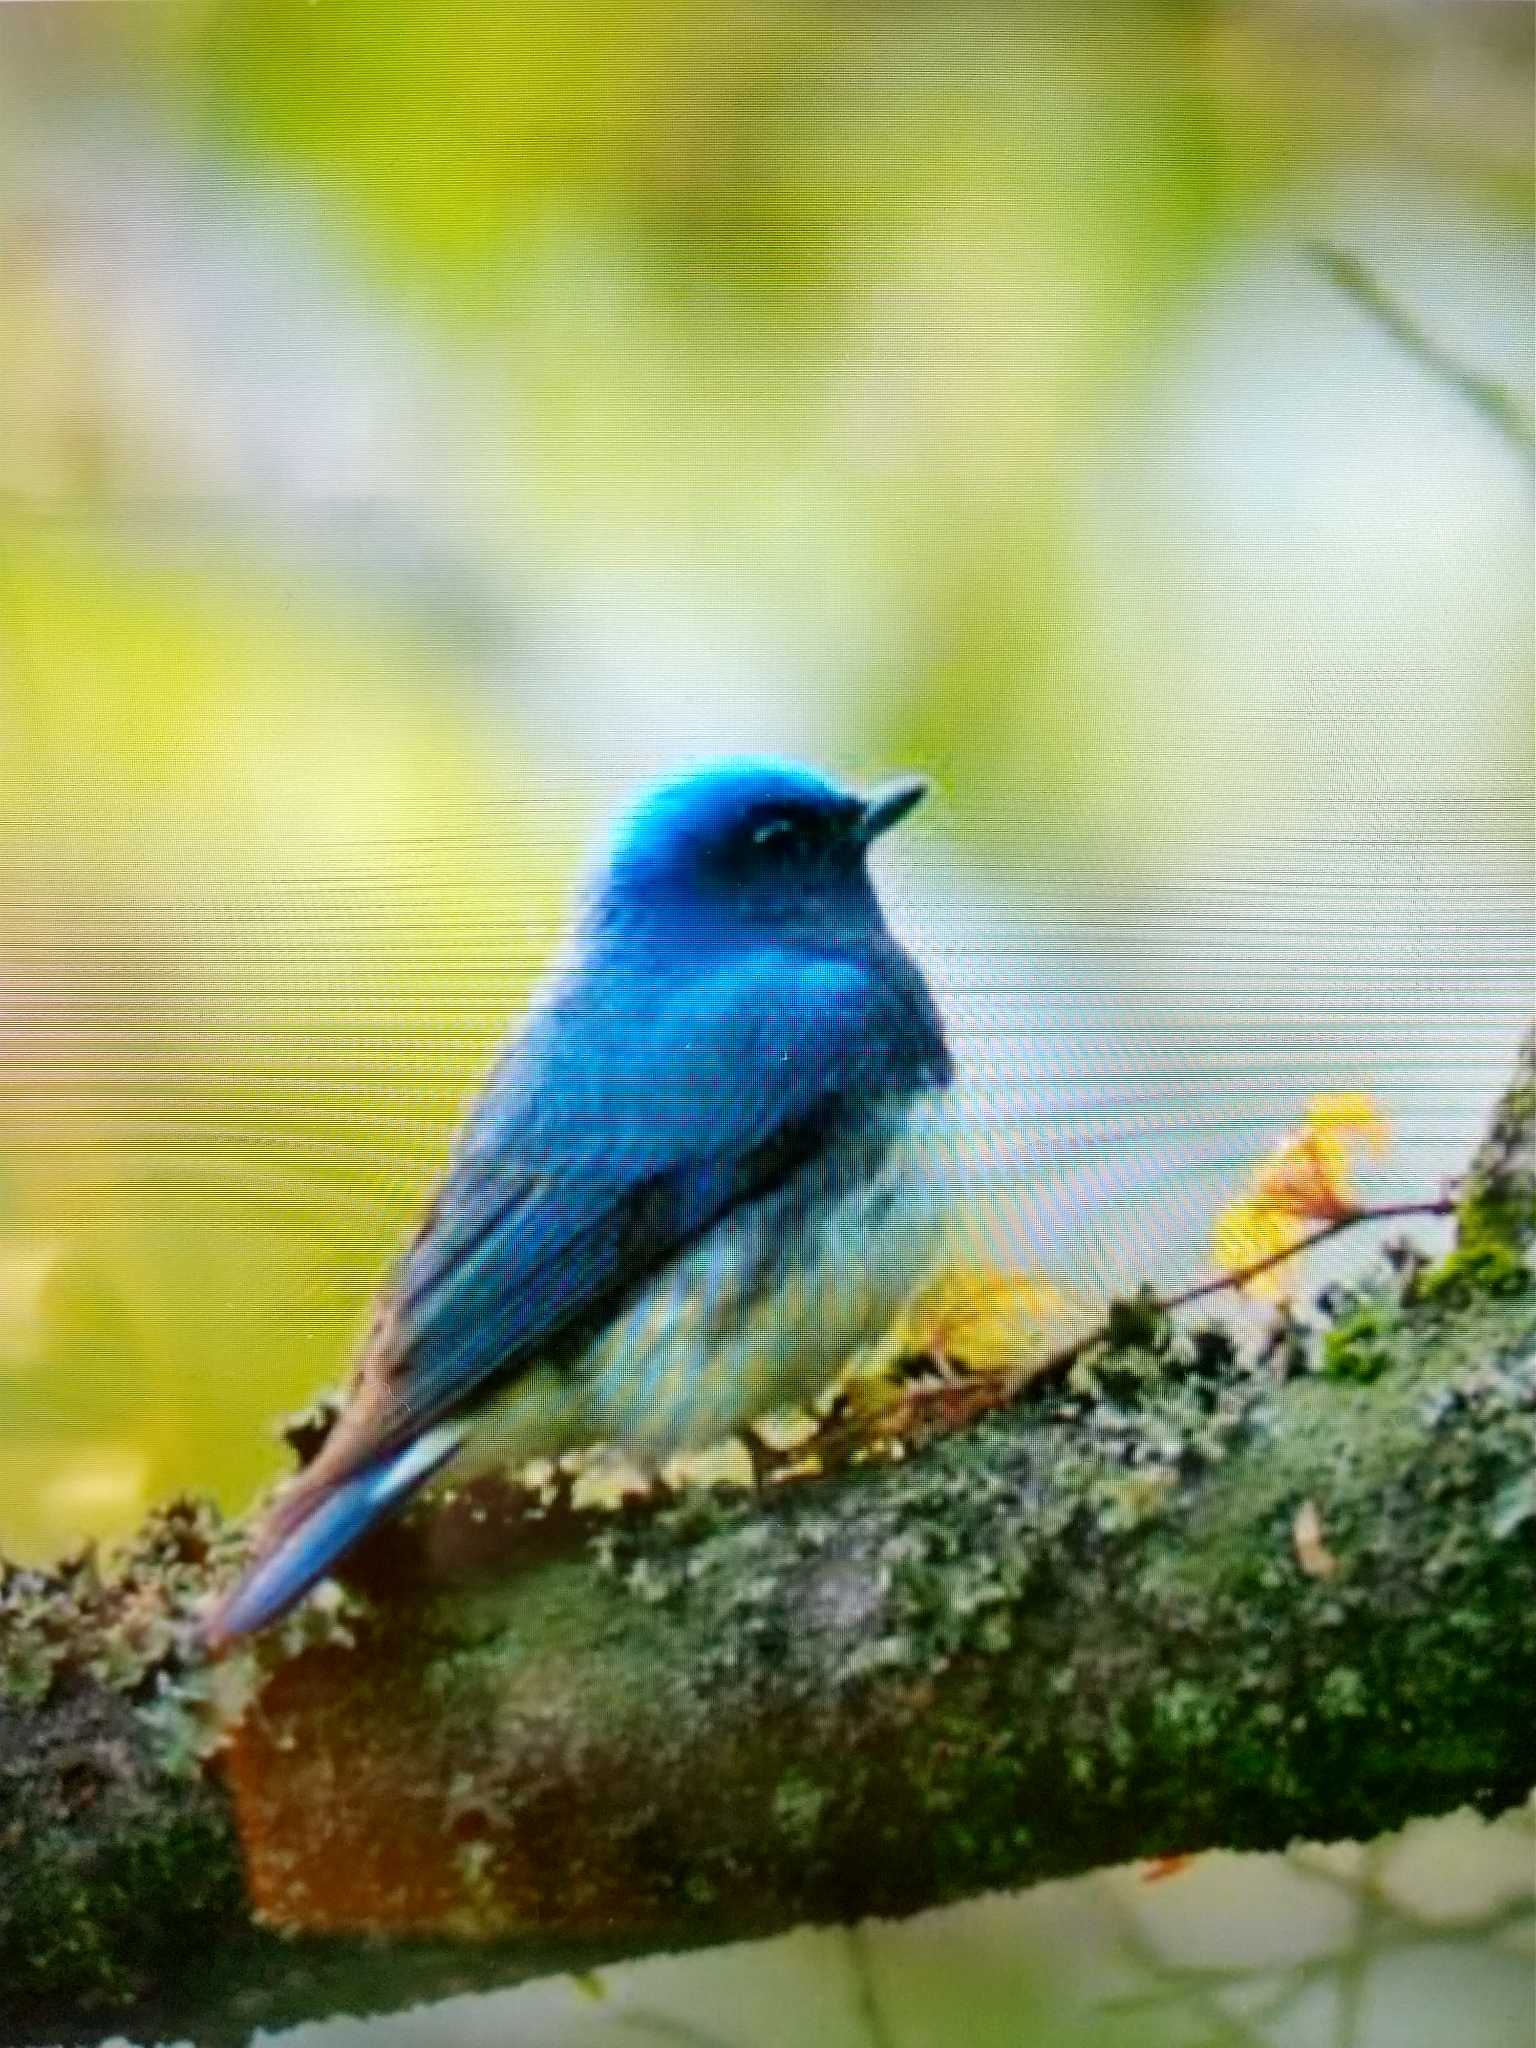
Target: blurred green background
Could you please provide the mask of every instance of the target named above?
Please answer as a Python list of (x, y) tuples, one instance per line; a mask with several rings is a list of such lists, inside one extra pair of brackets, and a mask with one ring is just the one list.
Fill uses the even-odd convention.
[[(1323, 276), (1306, 252), (1318, 237), (1357, 254), (1438, 346), (1530, 402), (1532, 15), (1507, 4), (923, 6), (911, 0), (175, 4), (0, 8), (0, 1543), (30, 1557), (124, 1530), (152, 1499), (192, 1486), (237, 1507), (278, 1467), (272, 1420), (342, 1374), (368, 1291), (430, 1180), (466, 1092), (551, 949), (592, 838), (633, 783), (695, 755), (765, 747), (860, 772), (921, 766), (944, 794), (886, 884), (949, 1006), (968, 1087), (956, 1210), (989, 1248), (1089, 1289), (1199, 1270), (1210, 1216), (1313, 1088), (1368, 1088), (1399, 1132), (1381, 1193), (1422, 1194), (1460, 1163), (1508, 1058), (1532, 981), (1529, 466), (1520, 449)], [(1528, 1978), (1486, 1952), (1456, 1991), (1490, 2045), (1509, 2039)], [(1211, 2016), (1157, 2040), (1386, 2041), (1357, 1999), (1298, 2032), (1225, 2033)]]

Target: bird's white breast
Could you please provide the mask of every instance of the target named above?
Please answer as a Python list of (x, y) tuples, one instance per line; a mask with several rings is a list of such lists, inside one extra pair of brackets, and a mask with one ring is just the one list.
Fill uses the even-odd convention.
[(541, 1367), (520, 1378), (486, 1415), (471, 1461), (516, 1463), (596, 1443), (618, 1445), (639, 1463), (656, 1466), (677, 1452), (716, 1443), (772, 1410), (805, 1402), (822, 1390), (854, 1353), (886, 1332), (906, 1296), (927, 1276), (938, 1248), (940, 1222), (935, 1165), (942, 1097), (927, 1095), (889, 1110), (797, 1171), (782, 1187), (728, 1215), (651, 1281), (578, 1360), (562, 1368)]

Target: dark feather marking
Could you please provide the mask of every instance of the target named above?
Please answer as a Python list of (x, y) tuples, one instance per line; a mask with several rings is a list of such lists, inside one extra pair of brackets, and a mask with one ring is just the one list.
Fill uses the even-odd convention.
[[(539, 1359), (559, 1369), (571, 1369), (589, 1345), (658, 1272), (727, 1216), (774, 1195), (822, 1153), (850, 1112), (841, 1096), (820, 1097), (806, 1115), (772, 1135), (712, 1178), (720, 1199), (702, 1200), (698, 1170), (655, 1175), (625, 1196), (617, 1223), (619, 1279), (548, 1335), (536, 1350)], [(517, 1350), (488, 1377), (474, 1405), (492, 1401), (530, 1361), (528, 1350)], [(756, 1269), (747, 1279), (742, 1303), (759, 1300), (772, 1284), (775, 1266), (773, 1243), (765, 1241)], [(868, 1166), (872, 1172), (887, 1148), (884, 1140)]]

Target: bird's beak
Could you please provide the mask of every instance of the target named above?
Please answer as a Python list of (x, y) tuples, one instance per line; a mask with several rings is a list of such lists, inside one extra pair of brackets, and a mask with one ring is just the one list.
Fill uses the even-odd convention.
[(897, 778), (880, 785), (864, 799), (863, 810), (856, 827), (856, 836), (862, 844), (868, 844), (904, 819), (925, 797), (931, 787), (927, 778), (913, 775)]

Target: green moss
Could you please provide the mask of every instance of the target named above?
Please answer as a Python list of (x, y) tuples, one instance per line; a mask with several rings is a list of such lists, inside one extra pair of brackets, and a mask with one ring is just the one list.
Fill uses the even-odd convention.
[(1464, 1308), (1479, 1296), (1510, 1298), (1526, 1294), (1533, 1286), (1533, 1274), (1519, 1250), (1499, 1236), (1478, 1234), (1419, 1276), (1414, 1288), (1418, 1299), (1444, 1307)]
[(1365, 1305), (1354, 1310), (1325, 1334), (1322, 1346), (1322, 1372), (1330, 1379), (1368, 1384), (1393, 1367), (1402, 1321), (1400, 1313), (1378, 1305)]
[(1367, 1713), (1369, 1700), (1366, 1682), (1359, 1671), (1346, 1664), (1341, 1664), (1328, 1671), (1317, 1693), (1318, 1710), (1324, 1717), (1334, 1719), (1359, 1719)]
[(204, 1773), (215, 1734), (208, 1708), (210, 1675), (192, 1647), (193, 1620), (210, 1578), (236, 1540), (206, 1503), (182, 1501), (153, 1514), (132, 1543), (103, 1562), (90, 1550), (48, 1571), (0, 1564), (0, 1841), (0, 1935), (8, 2014), (49, 2010), (62, 1997), (80, 2014), (124, 2012), (184, 1962), (190, 1945), (214, 1946), (244, 1924), (239, 1852), (224, 1798)]
[(814, 1842), (821, 1816), (828, 1800), (828, 1792), (802, 1771), (790, 1770), (782, 1779), (774, 1796), (773, 1806), (774, 1816), (785, 1835), (799, 1848), (807, 1851)]
[(217, 1943), (244, 1920), (239, 1855), (223, 1800), (199, 1781), (167, 1781), (129, 1703), (99, 1688), (82, 1684), (45, 1719), (0, 1714), (0, 1815), (8, 1850), (0, 1871), (0, 1954), (4, 1955), (8, 2008), (22, 2012), (63, 1996), (81, 2013), (125, 2009), (183, 1962), (190, 1942)]
[(0, 1558), (0, 1699), (39, 1706), (57, 1689), (84, 1680), (123, 1695), (145, 1697), (155, 1689), (163, 1696), (188, 1676), (194, 1620), (211, 1578), (240, 1541), (206, 1501), (181, 1500), (153, 1513), (131, 1543), (102, 1561), (93, 1547), (51, 1569), (17, 1567)]
[(1134, 1296), (1111, 1303), (1106, 1322), (1107, 1347), (1112, 1351), (1131, 1351), (1139, 1349), (1155, 1353), (1166, 1349), (1171, 1333), (1170, 1321), (1151, 1288), (1143, 1288)]
[(1536, 1240), (1536, 1034), (1533, 1030), (1522, 1046), (1516, 1080), (1497, 1104), (1486, 1135), (1474, 1159), (1458, 1208), (1458, 1239), (1461, 1246), (1498, 1245), (1517, 1252), (1529, 1249)]

